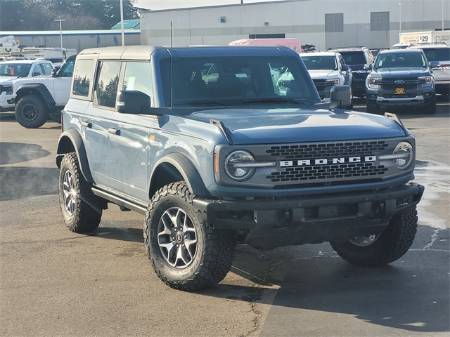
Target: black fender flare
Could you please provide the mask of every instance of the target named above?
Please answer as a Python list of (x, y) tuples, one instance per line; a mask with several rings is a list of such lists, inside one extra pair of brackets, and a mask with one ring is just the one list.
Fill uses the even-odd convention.
[(157, 161), (154, 166), (153, 170), (151, 174), (149, 190), (152, 191), (152, 186), (155, 182), (155, 173), (160, 165), (165, 164), (169, 164), (173, 166), (181, 175), (186, 183), (191, 193), (197, 197), (206, 197), (211, 196), (209, 192), (206, 188), (201, 177), (193, 163), (184, 155), (180, 153), (171, 153)]
[(31, 94), (38, 95), (41, 97), (43, 102), (49, 111), (54, 110), (56, 106), (56, 102), (55, 102), (53, 97), (46, 86), (41, 83), (28, 83), (30, 84), (25, 84), (19, 88), (16, 92), (15, 103), (18, 103), (21, 97)]
[(69, 152), (75, 151), (77, 155), (80, 168), (82, 174), (84, 178), (87, 182), (92, 183), (93, 179), (90, 170), (85, 148), (82, 138), (78, 131), (71, 129), (62, 133), (58, 141), (57, 153), (56, 158), (56, 164), (59, 168), (63, 155)]

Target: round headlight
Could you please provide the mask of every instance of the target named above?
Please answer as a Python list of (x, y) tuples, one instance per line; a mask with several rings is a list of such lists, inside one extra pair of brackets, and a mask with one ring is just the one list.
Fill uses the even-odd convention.
[(409, 166), (411, 163), (413, 159), (413, 148), (411, 144), (407, 142), (400, 142), (396, 147), (392, 153), (396, 156), (394, 160), (398, 168), (403, 169)]
[(225, 170), (228, 176), (234, 180), (241, 181), (249, 178), (254, 173), (255, 169), (254, 167), (247, 167), (247, 165), (254, 162), (254, 158), (252, 154), (246, 151), (238, 150), (233, 152), (228, 155), (225, 161)]

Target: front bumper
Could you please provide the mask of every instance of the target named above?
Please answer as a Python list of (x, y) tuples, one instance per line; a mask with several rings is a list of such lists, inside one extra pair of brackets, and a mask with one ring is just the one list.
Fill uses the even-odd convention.
[(246, 240), (252, 246), (263, 249), (270, 249), (280, 246), (322, 242), (336, 240), (344, 240), (357, 235), (367, 235), (381, 232), (388, 224), (391, 218), (401, 210), (416, 205), (420, 200), (424, 190), (423, 186), (414, 183), (410, 183), (399, 187), (372, 191), (306, 196), (286, 199), (221, 200), (194, 199), (194, 204), (198, 209), (202, 210), (207, 222), (217, 228), (222, 229), (231, 229), (248, 233)]
[(407, 95), (394, 95), (391, 91), (383, 90), (378, 91), (367, 89), (367, 99), (369, 102), (376, 103), (377, 105), (386, 107), (391, 106), (401, 107), (408, 106), (417, 106), (432, 103), (435, 98), (435, 92), (434, 88), (429, 88), (431, 89), (427, 89), (412, 91), (408, 91)]
[(1, 92), (3, 93), (0, 93), (0, 111), (5, 111), (14, 110), (15, 105), (14, 102), (14, 95), (12, 94), (6, 94), (5, 92)]

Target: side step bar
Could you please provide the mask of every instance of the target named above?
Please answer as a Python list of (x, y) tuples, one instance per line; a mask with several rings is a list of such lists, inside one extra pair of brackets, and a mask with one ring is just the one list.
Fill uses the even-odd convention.
[(92, 187), (92, 192), (96, 195), (113, 203), (120, 206), (124, 207), (142, 214), (145, 214), (147, 209), (144, 205), (128, 200), (125, 198), (99, 189), (95, 187)]

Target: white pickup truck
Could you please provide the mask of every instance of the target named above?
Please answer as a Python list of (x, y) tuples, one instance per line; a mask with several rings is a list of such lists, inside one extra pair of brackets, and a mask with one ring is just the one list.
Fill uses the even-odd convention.
[(18, 79), (22, 79), (25, 81), (29, 81), (36, 77), (47, 77), (51, 76), (53, 69), (52, 63), (50, 61), (39, 59), (32, 60), (13, 60), (0, 62), (0, 111), (5, 111), (14, 110), (14, 104), (13, 82)]
[(24, 78), (17, 79), (13, 81), (13, 91), (15, 107), (16, 120), (23, 126), (27, 128), (37, 128), (43, 125), (52, 115), (60, 113), (60, 110), (64, 107), (68, 100), (70, 92), (75, 56), (68, 58), (61, 68), (51, 76), (45, 77)]

